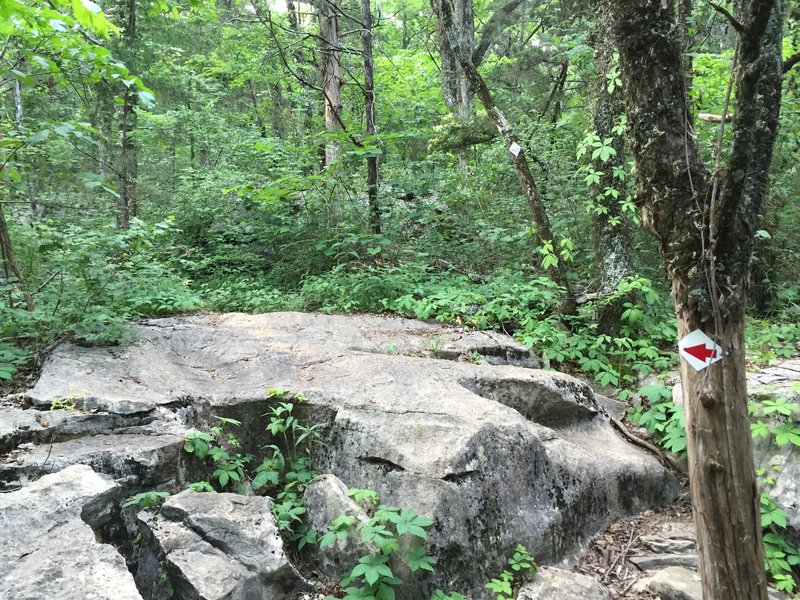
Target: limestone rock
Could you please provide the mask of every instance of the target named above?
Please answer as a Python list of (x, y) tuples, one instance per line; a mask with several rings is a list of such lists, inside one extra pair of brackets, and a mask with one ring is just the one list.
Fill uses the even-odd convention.
[(133, 434), (122, 433), (81, 437), (61, 442), (36, 446), (26, 452), (17, 454), (12, 464), (0, 465), (0, 478), (8, 478), (21, 475), (24, 480), (39, 473), (52, 473), (74, 464), (88, 464), (98, 471), (111, 475), (114, 479), (128, 481), (136, 486), (163, 487), (174, 481), (182, 459), (183, 437), (175, 434)]
[(682, 521), (664, 523), (657, 534), (641, 536), (640, 541), (651, 550), (658, 553), (666, 553), (677, 554), (681, 553), (694, 552), (696, 548), (695, 534), (694, 527), (691, 523)]
[(375, 545), (363, 542), (357, 529), (357, 525), (369, 521), (369, 514), (347, 495), (347, 488), (336, 476), (328, 474), (319, 476), (310, 482), (304, 494), (304, 501), (307, 512), (308, 525), (320, 535), (324, 534), (332, 522), (341, 515), (353, 516), (355, 520), (351, 534), (346, 538), (319, 550), (317, 554), (320, 571), (333, 581), (338, 581), (352, 570), (361, 556), (377, 553), (378, 549)]
[[(681, 567), (668, 567), (656, 573), (645, 582), (650, 590), (658, 595), (661, 600), (702, 600), (702, 586), (699, 577), (695, 571)], [(640, 584), (646, 580), (641, 580)]]
[[(235, 433), (247, 451), (259, 456), (263, 451), (267, 388), (281, 387), (306, 395), (310, 403), (298, 409), (306, 423), (321, 422), (324, 446), (315, 453), (317, 471), (336, 474), (346, 486), (375, 489), (385, 503), (411, 508), (434, 519), (428, 547), (439, 559), (437, 571), (426, 587), (411, 590), (408, 597), (417, 600), (436, 588), (469, 590), (474, 599), (483, 598), (485, 582), (501, 570), (517, 543), (523, 543), (541, 564), (569, 559), (596, 533), (617, 518), (675, 499), (678, 482), (650, 455), (626, 442), (612, 427), (588, 385), (572, 377), (525, 367), (535, 361), (518, 343), (503, 335), (471, 332), (400, 318), (275, 313), (263, 315), (203, 315), (147, 321), (138, 328), (139, 342), (122, 348), (85, 348), (64, 344), (48, 358), (39, 381), (27, 396), (39, 407), (51, 406), (53, 400), (69, 398), (81, 410), (143, 420), (141, 426), (55, 443), (47, 460), (48, 447), (38, 446), (8, 468), (17, 476), (84, 461), (134, 487), (164, 484), (168, 488), (186, 479), (180, 427), (206, 427), (217, 414), (243, 421)], [(243, 570), (231, 566), (229, 583), (235, 588), (248, 578)], [(175, 569), (187, 573), (192, 563)], [(483, 357), (478, 364), (462, 360)], [(170, 413), (169, 427), (161, 425)]]
[(6, 452), (24, 442), (44, 443), (106, 432), (112, 428), (124, 426), (117, 415), (106, 413), (89, 414), (78, 411), (65, 409), (49, 410), (22, 409), (17, 407), (0, 407), (0, 453)]
[(264, 497), (249, 497), (233, 494), (199, 493), (185, 491), (166, 500), (158, 516), (148, 512), (140, 513), (139, 518), (145, 537), (157, 547), (158, 554), (166, 563), (177, 598), (215, 600), (246, 600), (250, 598), (280, 599), (300, 585), (285, 554), (280, 536), (269, 506), (269, 499)]
[(142, 600), (122, 556), (111, 546), (98, 542), (90, 524), (97, 527), (108, 514), (104, 507), (117, 495), (117, 486), (108, 477), (95, 473), (89, 466), (75, 465), (51, 475), (47, 475), (16, 492), (0, 495), (0, 598), (37, 600)]
[(542, 567), (538, 572), (534, 581), (524, 585), (520, 590), (516, 600), (610, 600), (608, 592), (594, 579), (586, 575), (554, 568)]
[(698, 558), (697, 554), (684, 554), (660, 553), (658, 554), (631, 557), (630, 561), (643, 571), (652, 571), (674, 566), (678, 566), (692, 568), (696, 569), (698, 565)]

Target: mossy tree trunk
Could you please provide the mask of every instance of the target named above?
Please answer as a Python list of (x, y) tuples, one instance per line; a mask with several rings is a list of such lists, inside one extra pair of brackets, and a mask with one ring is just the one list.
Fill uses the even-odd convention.
[(689, 116), (681, 27), (672, 3), (658, 0), (604, 0), (600, 3), (602, 25), (608, 29), (619, 51), (638, 186), (637, 200), (645, 222), (658, 238), (662, 258), (672, 283), (679, 337), (700, 328), (723, 347), (723, 359), (699, 372), (682, 360), (681, 372), (687, 409), (687, 431), (691, 492), (697, 533), (704, 597), (708, 600), (763, 600), (767, 598), (757, 492), (753, 461), (745, 378), (744, 327), (749, 265), (758, 215), (766, 191), (767, 175), (778, 122), (782, 78), (781, 47), (782, 0), (749, 0), (742, 2), (735, 18), (738, 37), (733, 133), (727, 167), (711, 174), (702, 163)]

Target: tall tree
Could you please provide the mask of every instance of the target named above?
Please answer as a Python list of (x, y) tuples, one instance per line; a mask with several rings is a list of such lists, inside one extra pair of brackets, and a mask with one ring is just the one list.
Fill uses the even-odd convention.
[[(593, 35), (595, 61), (597, 69), (596, 94), (593, 119), (594, 127), (594, 144), (601, 144), (593, 152), (594, 159), (592, 165), (595, 172), (600, 174), (598, 182), (593, 186), (592, 217), (595, 262), (599, 292), (604, 295), (612, 294), (622, 279), (634, 273), (631, 218), (622, 211), (622, 199), (626, 196), (624, 138), (619, 132), (618, 123), (624, 112), (624, 103), (617, 76), (613, 43), (607, 28), (597, 27)], [(597, 320), (600, 331), (612, 334), (619, 330), (620, 318), (625, 302), (631, 299), (622, 297), (613, 302), (600, 303), (597, 314)]]
[(440, 25), (447, 37), (454, 54), (470, 83), (474, 89), (489, 118), (505, 142), (511, 155), (514, 168), (518, 181), (527, 200), (530, 212), (536, 224), (536, 236), (539, 247), (543, 249), (549, 247), (551, 252), (550, 260), (545, 261), (547, 273), (553, 281), (563, 287), (565, 291), (562, 301), (561, 311), (565, 313), (575, 312), (576, 302), (564, 269), (553, 252), (554, 236), (546, 209), (529, 166), (525, 150), (520, 146), (518, 138), (497, 105), (485, 81), (473, 63), (471, 53), (460, 45), (460, 36), (453, 18), (454, 7), (451, 0), (431, 0), (432, 8), (440, 20)]
[(459, 62), (452, 39), (454, 38), (457, 45), (471, 56), (474, 49), (474, 14), (471, 0), (454, 0), (451, 13), (452, 28), (449, 34), (445, 28), (443, 17), (438, 2), (431, 3), (438, 20), (437, 33), (437, 45), (439, 50), (440, 64), (440, 77), (443, 97), (446, 105), (454, 115), (461, 119), (469, 118), (471, 111), (471, 96), (469, 80)]
[[(138, 97), (136, 89), (132, 82), (124, 82), (125, 87), (122, 93), (122, 103), (119, 120), (119, 163), (118, 167), (117, 226), (123, 230), (130, 226), (130, 219), (138, 214), (138, 203), (136, 195), (136, 182), (138, 174), (138, 151), (134, 135), (137, 123), (137, 105)], [(121, 12), (124, 24), (121, 43), (125, 62), (133, 68), (137, 51), (137, 0), (124, 0), (121, 7)]]
[[(362, 0), (362, 34), (365, 78), (364, 83), (364, 88), (366, 131), (367, 137), (374, 137), (376, 132), (375, 119), (374, 67), (372, 49), (372, 17), (370, 0)], [(366, 157), (367, 167), (367, 188), (369, 208), (369, 221), (372, 232), (378, 235), (381, 231), (381, 223), (380, 208), (378, 196), (378, 156), (373, 152)]]
[[(339, 23), (338, 17), (341, 10), (338, 0), (316, 0), (316, 4), (320, 31), (320, 63), (321, 85), (324, 97), (324, 111), (326, 132), (333, 135), (341, 129), (341, 113), (342, 109), (341, 88), (342, 83), (340, 62), (341, 58)], [(339, 149), (338, 143), (334, 140), (329, 140), (325, 146), (324, 165), (330, 165), (336, 160)]]
[[(757, 492), (753, 462), (745, 376), (744, 327), (749, 265), (759, 212), (766, 192), (768, 171), (778, 124), (781, 95), (782, 64), (781, 59), (782, 0), (744, 0), (734, 15), (726, 15), (737, 34), (733, 135), (725, 170), (719, 163), (711, 173), (704, 166), (688, 114), (682, 32), (673, 3), (650, 0), (602, 0), (601, 19), (619, 50), (638, 185), (638, 199), (645, 221), (658, 238), (662, 259), (670, 276), (680, 339), (699, 328), (723, 347), (723, 359), (698, 372), (682, 359), (681, 372), (685, 398), (690, 479), (704, 594), (708, 600), (763, 600), (767, 598)], [(719, 135), (717, 151), (718, 163), (724, 137)]]

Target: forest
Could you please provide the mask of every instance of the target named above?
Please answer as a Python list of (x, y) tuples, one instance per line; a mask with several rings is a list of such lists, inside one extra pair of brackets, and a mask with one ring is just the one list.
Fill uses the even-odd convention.
[[(0, 0), (0, 297), (0, 392), (24, 389), (50, 351), (65, 339), (90, 346), (133, 342), (131, 324), (143, 318), (200, 312), (386, 313), (508, 333), (541, 357), (547, 367), (580, 376), (630, 406), (627, 417), (672, 453), (694, 452), (682, 407), (671, 404), (670, 388), (657, 378), (679, 368), (678, 338), (712, 323), (723, 348), (746, 346), (710, 386), (684, 374), (684, 385), (707, 410), (719, 389), (734, 397), (747, 367), (758, 368), (795, 355), (800, 334), (800, 6), (795, 2), (734, 1), (427, 0)], [(795, 590), (800, 553), (780, 536), (766, 554), (770, 582), (787, 591)], [(747, 398), (742, 397), (721, 427), (749, 431)], [(786, 440), (800, 446), (800, 426), (793, 427)]]

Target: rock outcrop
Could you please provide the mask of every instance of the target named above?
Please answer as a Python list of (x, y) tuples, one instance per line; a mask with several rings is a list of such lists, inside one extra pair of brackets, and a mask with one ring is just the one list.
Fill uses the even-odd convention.
[[(232, 314), (151, 320), (138, 327), (139, 342), (122, 348), (83, 348), (65, 343), (45, 363), (41, 378), (28, 395), (33, 408), (0, 410), (0, 442), (13, 451), (0, 467), (0, 482), (28, 489), (36, 476), (81, 463), (114, 477), (127, 495), (152, 488), (176, 492), (198, 477), (182, 448), (182, 435), (191, 427), (206, 428), (217, 414), (243, 421), (236, 433), (247, 451), (260, 456), (265, 442), (266, 388), (281, 387), (307, 396), (301, 417), (310, 423), (321, 423), (324, 445), (315, 458), (317, 471), (336, 475), (346, 486), (375, 489), (385, 503), (411, 507), (435, 520), (429, 534), (429, 552), (440, 559), (433, 577), (406, 592), (406, 598), (425, 598), (436, 587), (467, 593), (475, 600), (489, 597), (483, 584), (501, 571), (516, 544), (523, 543), (540, 563), (559, 563), (577, 555), (590, 537), (614, 519), (675, 499), (678, 483), (654, 458), (626, 442), (613, 429), (588, 385), (572, 377), (531, 368), (537, 362), (523, 347), (506, 336), (458, 330), (407, 319), (279, 313), (255, 316)], [(190, 570), (201, 563), (181, 553), (187, 544), (206, 544), (228, 556), (230, 570), (225, 589), (244, 589), (257, 567), (230, 555), (192, 525), (191, 516), (173, 498), (158, 517), (142, 516), (150, 541), (165, 560), (178, 597), (194, 598), (180, 584), (199, 581)], [(54, 417), (46, 409), (54, 405), (73, 409)], [(151, 529), (157, 518), (163, 535)]]
[(268, 498), (224, 493), (200, 493), (185, 491), (166, 500), (158, 515), (144, 510), (138, 516), (142, 533), (156, 550), (156, 559), (164, 565), (176, 597), (187, 598), (246, 600), (251, 598), (266, 599), (281, 599), (302, 587), (285, 554), (277, 526), (271, 513)]
[(0, 598), (15, 600), (142, 600), (123, 558), (113, 546), (97, 542), (93, 528), (100, 528), (110, 517), (109, 507), (119, 500), (119, 487), (109, 477), (96, 473), (88, 466), (74, 465), (40, 479), (15, 492), (0, 495)]

